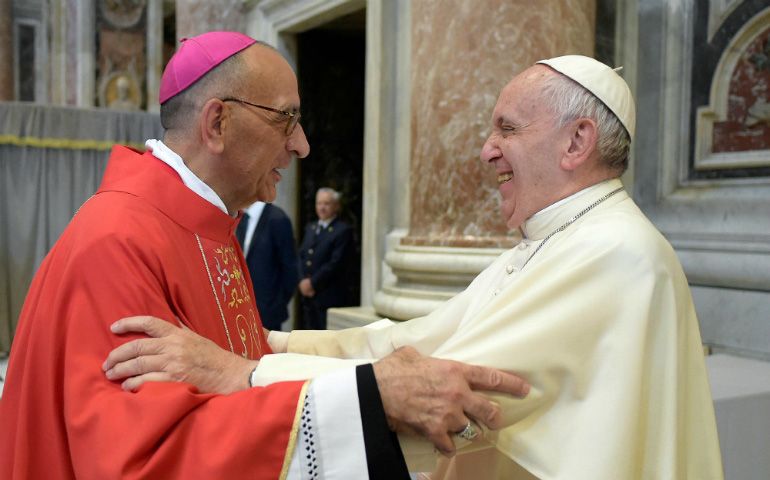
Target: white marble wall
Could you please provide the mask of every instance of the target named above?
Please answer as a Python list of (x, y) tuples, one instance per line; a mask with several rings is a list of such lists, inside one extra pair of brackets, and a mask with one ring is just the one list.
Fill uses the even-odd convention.
[(177, 39), (194, 36), (209, 31), (215, 30), (246, 31), (248, 6), (243, 0), (219, 0), (215, 2), (204, 0), (176, 0), (176, 27)]

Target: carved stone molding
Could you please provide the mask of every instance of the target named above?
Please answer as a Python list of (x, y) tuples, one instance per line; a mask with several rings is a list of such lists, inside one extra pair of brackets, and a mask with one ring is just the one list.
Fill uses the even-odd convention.
[[(709, 105), (697, 108), (696, 138), (694, 166), (697, 170), (770, 166), (770, 96), (770, 7), (755, 16), (738, 31), (723, 53), (712, 81)], [(759, 148), (750, 148), (739, 143), (756, 144)]]
[(98, 3), (102, 16), (111, 27), (122, 29), (136, 27), (141, 18), (146, 4), (146, 0), (103, 0)]
[(366, 7), (367, 0), (247, 0), (243, 2), (247, 8), (252, 9), (252, 20), (249, 33), (269, 43), (278, 45), (279, 34), (299, 32), (310, 29), (336, 18)]
[(716, 32), (726, 19), (741, 2), (741, 0), (709, 0), (708, 5), (709, 16), (708, 21), (708, 38), (711, 40)]
[[(722, 305), (721, 309), (711, 308), (703, 295), (695, 298), (704, 340), (711, 345), (733, 351), (739, 346), (770, 334), (770, 274), (770, 218), (767, 207), (770, 196), (770, 179), (766, 167), (738, 168), (733, 165), (722, 169), (698, 170), (694, 168), (695, 145), (709, 135), (703, 129), (697, 131), (698, 112), (694, 107), (708, 102), (728, 86), (727, 75), (721, 79), (713, 73), (733, 71), (725, 62), (737, 62), (741, 52), (730, 50), (737, 45), (744, 45), (761, 32), (762, 27), (751, 19), (761, 15), (767, 28), (766, 2), (745, 0), (736, 5), (726, 21), (736, 33), (729, 37), (723, 29), (708, 49), (702, 44), (708, 40), (702, 11), (697, 12), (695, 0), (668, 2), (661, 0), (638, 0), (638, 15), (632, 19), (638, 32), (636, 95), (638, 107), (637, 130), (635, 144), (634, 199), (675, 247), (694, 292), (709, 291), (709, 301)], [(705, 58), (712, 64), (702, 62), (704, 49), (721, 56), (722, 66), (715, 56)], [(770, 347), (753, 345), (754, 354), (770, 354)], [(739, 321), (741, 329), (726, 328)], [(706, 92), (696, 93), (697, 88), (706, 88)]]
[(374, 299), (374, 307), (378, 314), (395, 320), (404, 320), (424, 315), (432, 311), (461, 291), (482, 271), (502, 253), (505, 249), (410, 246), (401, 244), (386, 253), (385, 262), (393, 273), (394, 279), (385, 283)]

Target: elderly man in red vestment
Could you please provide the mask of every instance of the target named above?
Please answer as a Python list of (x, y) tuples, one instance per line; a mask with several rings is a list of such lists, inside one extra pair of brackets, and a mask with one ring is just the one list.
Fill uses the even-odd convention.
[[(461, 430), (471, 416), (495, 428), (501, 421), (499, 408), (471, 389), (491, 389), (523, 396), (529, 387), (517, 377), (495, 370), (422, 357), (413, 349), (402, 350), (380, 361), (306, 381), (283, 382), (266, 387), (245, 388), (260, 356), (272, 352), (257, 311), (247, 267), (234, 235), (241, 209), (257, 200), (270, 201), (276, 197), (275, 186), (294, 157), (305, 157), (310, 149), (301, 126), (296, 78), (289, 64), (272, 48), (236, 32), (212, 32), (184, 41), (164, 72), (160, 88), (161, 120), (166, 131), (163, 140), (148, 140), (146, 153), (116, 146), (98, 192), (81, 207), (39, 269), (32, 284), (19, 321), (0, 409), (0, 479), (103, 478), (404, 478), (404, 460), (392, 430), (415, 429), (448, 453), (454, 447), (449, 432)], [(115, 319), (142, 313), (172, 320), (234, 354), (231, 367), (244, 372), (236, 382), (222, 378), (198, 389), (183, 383), (150, 382), (135, 390), (105, 377), (102, 364), (108, 352), (124, 341), (105, 328)]]

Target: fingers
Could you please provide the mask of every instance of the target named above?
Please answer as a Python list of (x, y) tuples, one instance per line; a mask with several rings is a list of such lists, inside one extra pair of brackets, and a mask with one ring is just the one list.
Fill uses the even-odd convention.
[(493, 391), (510, 394), (521, 398), (525, 397), (529, 392), (530, 388), (529, 384), (522, 378), (510, 373), (491, 368), (479, 366), (466, 365), (465, 376), (473, 390), (482, 390)]
[(454, 456), (457, 447), (454, 443), (455, 437), (460, 438), (467, 442), (475, 441), (480, 435), (483, 439), (483, 431), (473, 419), (469, 411), (468, 416), (464, 417), (461, 423), (457, 423), (457, 426), (447, 431), (442, 431), (432, 434), (427, 435), (428, 440), (432, 442), (439, 452), (448, 457)]
[(428, 436), (427, 438), (436, 448), (440, 452), (444, 455), (448, 457), (453, 456), (456, 451), (456, 447), (452, 438), (448, 432), (443, 432), (433, 436)]
[(129, 378), (121, 384), (121, 388), (126, 391), (135, 391), (142, 385), (147, 382), (173, 382), (174, 380), (167, 374), (163, 372), (154, 372)]
[(461, 430), (454, 432), (457, 437), (466, 441), (474, 441), (478, 436), (484, 437), (484, 432), (476, 421), (469, 419), (466, 423)]
[(131, 332), (140, 333), (145, 333), (152, 337), (160, 337), (169, 335), (179, 328), (170, 323), (156, 317), (148, 316), (133, 316), (120, 319), (111, 325), (110, 328), (113, 333), (122, 334)]
[(145, 355), (151, 355), (161, 353), (163, 344), (152, 338), (144, 338), (130, 341), (117, 347), (110, 352), (102, 367), (104, 371), (109, 370), (119, 363), (138, 357)]
[[(452, 455), (455, 450), (453, 438), (456, 433), (463, 431), (469, 421), (476, 421), (491, 429), (502, 429), (504, 421), (500, 406), (475, 391), (493, 391), (520, 396), (527, 395), (530, 386), (520, 377), (491, 368), (469, 365), (454, 361), (424, 357), (412, 347), (402, 347), (373, 365), (384, 408), (389, 424), (395, 431), (403, 431), (405, 426), (421, 434), (434, 444), (444, 455)], [(470, 440), (470, 432), (466, 432), (464, 439)]]
[(106, 377), (110, 380), (115, 380), (142, 375), (153, 372), (161, 372), (171, 377), (173, 376), (169, 371), (163, 371), (166, 363), (165, 359), (158, 355), (151, 355), (149, 356), (141, 356), (117, 363), (105, 371)]
[[(482, 423), (489, 429), (498, 429), (502, 427), (503, 419), (501, 410), (498, 404), (487, 399), (481, 395), (474, 393), (470, 393), (463, 402), (463, 410), (468, 416)], [(465, 424), (461, 427), (464, 428)]]

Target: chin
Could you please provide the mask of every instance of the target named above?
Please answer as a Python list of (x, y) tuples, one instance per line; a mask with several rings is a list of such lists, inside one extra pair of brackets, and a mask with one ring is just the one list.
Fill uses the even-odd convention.
[(507, 217), (506, 226), (510, 229), (517, 229), (521, 227), (525, 220), (518, 212), (514, 211), (509, 215), (504, 216)]
[[(505, 221), (507, 227), (513, 229), (518, 228), (521, 222), (517, 215), (516, 208), (506, 208), (505, 199), (502, 204), (500, 212), (502, 217)], [(514, 222), (519, 222), (517, 223), (514, 226)]]
[(507, 227), (512, 230), (520, 228), (523, 222), (519, 219), (509, 219), (507, 223)]
[(277, 191), (274, 189), (271, 190), (263, 193), (259, 195), (257, 200), (260, 201), (267, 203), (271, 203), (276, 199), (277, 195)]

